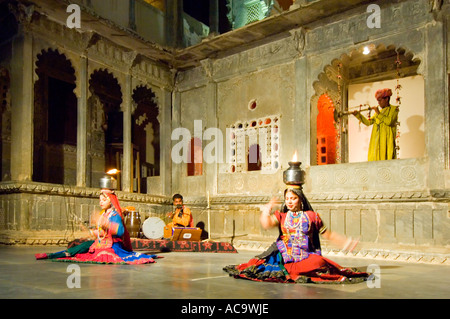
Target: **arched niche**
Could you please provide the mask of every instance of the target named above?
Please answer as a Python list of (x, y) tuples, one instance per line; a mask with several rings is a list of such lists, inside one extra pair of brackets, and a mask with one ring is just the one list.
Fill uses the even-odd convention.
[(92, 72), (89, 81), (89, 90), (91, 94), (88, 100), (88, 123), (90, 123), (90, 127), (88, 127), (88, 152), (90, 155), (91, 165), (91, 180), (95, 181), (107, 171), (114, 168), (121, 170), (122, 163), (123, 141), (123, 113), (121, 109), (122, 99), (122, 90), (116, 77), (108, 69), (97, 69)]
[[(357, 109), (364, 111), (364, 106), (359, 103), (355, 106), (354, 101), (358, 101), (348, 94), (356, 87), (366, 85), (374, 88), (369, 89), (370, 99), (365, 104), (376, 107), (376, 101), (374, 97), (375, 91), (370, 91), (384, 83), (390, 83), (393, 94), (390, 104), (397, 104), (397, 91), (401, 102), (403, 98), (401, 84), (406, 79), (417, 76), (421, 78), (420, 72), (421, 62), (413, 53), (402, 47), (379, 44), (362, 46), (331, 60), (329, 64), (325, 66), (313, 84), (314, 94), (311, 98), (311, 145), (318, 145), (317, 135), (318, 127), (325, 125), (330, 127), (330, 123), (324, 124), (318, 122), (320, 98), (325, 95), (329, 97), (334, 107), (334, 115), (332, 122), (336, 129), (336, 163), (348, 163), (350, 151), (349, 146), (349, 121), (355, 120), (348, 113)], [(315, 165), (319, 164), (317, 155), (319, 151), (316, 147), (316, 152), (311, 152), (311, 163)], [(399, 113), (407, 118), (414, 115), (408, 115), (408, 109), (403, 107)], [(400, 82), (400, 89), (396, 90), (396, 81)], [(331, 121), (328, 116), (326, 121)], [(367, 117), (370, 114), (363, 114)]]
[(133, 91), (132, 97), (135, 108), (132, 117), (132, 142), (138, 150), (139, 156), (139, 167), (135, 168), (141, 170), (134, 176), (139, 176), (140, 180), (140, 189), (142, 193), (147, 193), (147, 177), (156, 176), (160, 176), (160, 124), (158, 119), (159, 111), (155, 94), (152, 89), (144, 85), (139, 85)]
[(76, 160), (71, 160), (76, 158), (77, 130), (77, 98), (74, 92), (76, 85), (75, 70), (70, 60), (56, 49), (43, 50), (36, 56), (35, 71), (38, 78), (34, 85), (34, 124), (33, 181), (72, 185), (76, 185)]

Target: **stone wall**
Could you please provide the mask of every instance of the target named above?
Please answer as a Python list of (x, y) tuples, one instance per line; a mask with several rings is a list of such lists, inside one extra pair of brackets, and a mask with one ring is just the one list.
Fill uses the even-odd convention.
[[(312, 200), (310, 201), (315, 211), (319, 213), (324, 223), (329, 229), (354, 238), (360, 238), (362, 244), (368, 247), (379, 248), (397, 246), (421, 249), (426, 248), (432, 251), (444, 251), (450, 244), (450, 239), (447, 231), (450, 226), (447, 203), (437, 203), (431, 198), (422, 202), (415, 201), (399, 203), (395, 201), (379, 200), (373, 200), (356, 203), (351, 201), (347, 203), (331, 201), (319, 203)], [(244, 199), (242, 204), (219, 204), (226, 198), (214, 198), (215, 203), (210, 210), (212, 232), (211, 237), (221, 237), (250, 240), (257, 240), (268, 241), (275, 240), (278, 234), (276, 230), (267, 231), (261, 228), (259, 221), (260, 208), (265, 202), (261, 202), (265, 197), (260, 197), (253, 200), (262, 204), (252, 204), (248, 202), (249, 198)], [(191, 206), (195, 221), (202, 221), (207, 223), (207, 211), (205, 207)]]
[[(254, 243), (270, 244), (277, 236), (277, 231), (264, 231), (259, 225), (259, 208), (274, 196), (280, 197), (283, 190), (282, 173), (296, 150), (306, 174), (305, 192), (312, 205), (331, 229), (351, 236), (360, 237), (365, 251), (429, 251), (435, 254), (448, 254), (450, 243), (450, 219), (448, 205), (450, 201), (448, 81), (448, 70), (442, 67), (448, 64), (448, 9), (432, 8), (427, 0), (406, 0), (393, 3), (380, 0), (382, 23), (380, 29), (367, 27), (367, 6), (358, 6), (353, 9), (290, 31), (201, 61), (199, 67), (182, 71), (170, 70), (96, 35), (72, 31), (44, 17), (39, 17), (27, 26), (25, 36), (14, 44), (21, 55), (8, 58), (16, 71), (12, 79), (12, 101), (22, 112), (12, 114), (11, 152), (12, 180), (26, 180), (31, 178), (30, 153), (32, 138), (32, 117), (30, 112), (33, 99), (32, 89), (35, 56), (48, 48), (58, 49), (71, 60), (78, 76), (76, 94), (82, 103), (89, 98), (86, 80), (95, 69), (109, 68), (127, 93), (137, 86), (147, 84), (154, 90), (160, 107), (161, 139), (161, 174), (149, 188), (153, 196), (119, 192), (120, 204), (136, 206), (144, 218), (154, 215), (162, 217), (169, 210), (172, 194), (180, 191), (193, 211), (195, 223), (202, 221), (208, 226), (207, 194), (211, 195), (210, 224), (210, 237), (233, 241), (237, 246), (248, 247)], [(420, 64), (416, 72), (424, 77), (425, 85), (425, 156), (420, 158), (358, 163), (342, 163), (323, 166), (315, 166), (316, 140), (316, 104), (318, 96), (329, 89), (331, 97), (336, 98), (335, 86), (326, 87), (336, 75), (330, 66), (366, 45), (402, 48)], [(254, 119), (279, 118), (277, 167), (267, 171), (229, 171), (228, 163), (204, 162), (201, 176), (187, 176), (187, 164), (171, 162), (171, 149), (178, 141), (170, 140), (171, 131), (179, 127), (186, 128), (195, 137), (195, 120), (202, 120), (200, 138), (207, 128), (217, 128), (225, 135), (227, 128), (240, 122), (250, 124)], [(6, 242), (29, 236), (44, 236), (47, 231), (63, 234), (73, 228), (73, 215), (83, 219), (97, 204), (98, 189), (82, 187), (85, 168), (77, 171), (77, 183), (80, 187), (16, 181), (0, 183), (0, 231)], [(124, 110), (131, 112), (132, 104), (128, 93)], [(81, 147), (77, 152), (77, 161), (82, 162), (82, 151)], [(256, 108), (248, 108), (254, 100)], [(54, 38), (48, 39), (49, 31)]]
[[(442, 202), (436, 197), (430, 196), (419, 201), (411, 194), (410, 201), (401, 201), (385, 199), (365, 200), (358, 202), (349, 199), (316, 201), (310, 200), (314, 210), (318, 212), (326, 226), (331, 230), (355, 238), (359, 238), (360, 242), (354, 252), (345, 252), (322, 239), (322, 249), (326, 255), (331, 256), (335, 255), (340, 256), (363, 258), (367, 257), (376, 259), (441, 264), (450, 265), (450, 256), (448, 248), (450, 244), (450, 239), (448, 235), (449, 223), (449, 210), (448, 203)], [(263, 196), (246, 197), (242, 196), (224, 197), (213, 198), (210, 211), (211, 239), (231, 242), (238, 249), (248, 249), (258, 251), (262, 251), (268, 248), (278, 235), (278, 229), (264, 230), (259, 224), (260, 207), (271, 199)], [(200, 199), (190, 206), (193, 212), (195, 223), (202, 222), (208, 226), (208, 210), (204, 202), (200, 203)]]
[[(173, 185), (187, 185), (181, 189), (187, 197), (205, 196), (208, 191), (213, 195), (213, 205), (211, 210), (212, 232), (215, 236), (227, 236), (237, 242), (237, 235), (248, 234), (239, 241), (269, 241), (277, 235), (264, 232), (258, 225), (258, 207), (283, 190), (282, 174), (296, 149), (307, 175), (304, 189), (311, 203), (331, 229), (352, 236), (360, 237), (364, 246), (371, 249), (449, 252), (450, 238), (448, 231), (450, 224), (448, 210), (449, 196), (448, 105), (447, 74), (442, 67), (446, 61), (445, 23), (448, 13), (422, 0), (413, 0), (380, 4), (382, 21), (381, 28), (369, 28), (367, 24), (368, 13), (363, 5), (349, 11), (292, 31), (275, 39), (270, 39), (241, 51), (202, 61), (202, 66), (179, 74), (175, 93), (174, 124), (191, 123), (196, 119), (194, 109), (200, 106), (204, 127), (218, 127), (223, 132), (238, 119), (243, 123), (276, 113), (280, 118), (280, 167), (269, 174), (262, 172), (230, 172), (223, 168), (224, 164), (204, 164), (204, 175), (196, 177), (200, 182), (189, 188), (191, 178), (179, 173), (185, 171), (184, 164), (173, 165)], [(403, 50), (415, 61), (421, 61), (416, 72), (425, 78), (425, 157), (419, 158), (357, 163), (345, 163), (345, 155), (341, 164), (316, 166), (316, 136), (317, 98), (324, 93), (330, 93), (331, 97), (336, 98), (336, 74), (329, 68), (341, 59), (348, 59), (352, 53), (362, 49), (366, 44), (376, 47), (392, 47)], [(256, 100), (258, 105), (254, 111), (247, 109), (251, 100)], [(202, 98), (185, 98), (191, 96), (196, 97), (201, 92)], [(322, 83), (322, 74), (329, 79)], [(333, 87), (326, 86), (334, 81)]]
[[(0, 186), (0, 243), (4, 244), (19, 243), (39, 243), (46, 242), (56, 244), (66, 244), (70, 240), (87, 235), (79, 225), (83, 222), (88, 222), (91, 214), (99, 209), (99, 190), (95, 188), (83, 188), (71, 186), (31, 182), (3, 182)], [(149, 217), (157, 217), (164, 218), (165, 213), (171, 210), (171, 202), (165, 197), (123, 192), (118, 191), (117, 193), (121, 207), (124, 209), (128, 206), (133, 206), (140, 214), (142, 223)]]

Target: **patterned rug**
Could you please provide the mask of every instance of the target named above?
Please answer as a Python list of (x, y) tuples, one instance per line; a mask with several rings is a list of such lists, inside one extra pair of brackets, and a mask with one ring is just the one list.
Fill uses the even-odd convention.
[[(176, 252), (201, 252), (224, 253), (237, 253), (237, 251), (231, 243), (225, 242), (199, 241), (181, 241), (159, 240), (147, 239), (131, 238), (131, 242), (133, 250), (154, 251), (158, 251), (167, 252), (171, 251)], [(85, 239), (76, 239), (68, 244), (68, 248), (70, 248), (81, 243), (85, 241)]]

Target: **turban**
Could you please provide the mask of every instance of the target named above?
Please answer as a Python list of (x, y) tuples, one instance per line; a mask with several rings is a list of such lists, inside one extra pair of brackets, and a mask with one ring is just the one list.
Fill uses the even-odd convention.
[(392, 90), (390, 89), (379, 89), (381, 90), (377, 90), (375, 96), (377, 100), (381, 100), (379, 99), (384, 98), (392, 96)]

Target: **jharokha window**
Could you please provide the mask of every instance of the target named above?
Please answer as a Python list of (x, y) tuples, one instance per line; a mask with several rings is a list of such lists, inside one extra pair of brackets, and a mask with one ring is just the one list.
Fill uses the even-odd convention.
[(279, 162), (280, 142), (279, 138), (280, 130), (279, 116), (268, 116), (263, 118), (255, 119), (244, 122), (238, 122), (227, 128), (229, 132), (228, 146), (230, 153), (227, 158), (226, 172), (231, 173), (236, 173), (248, 171), (276, 171), (279, 167)]

